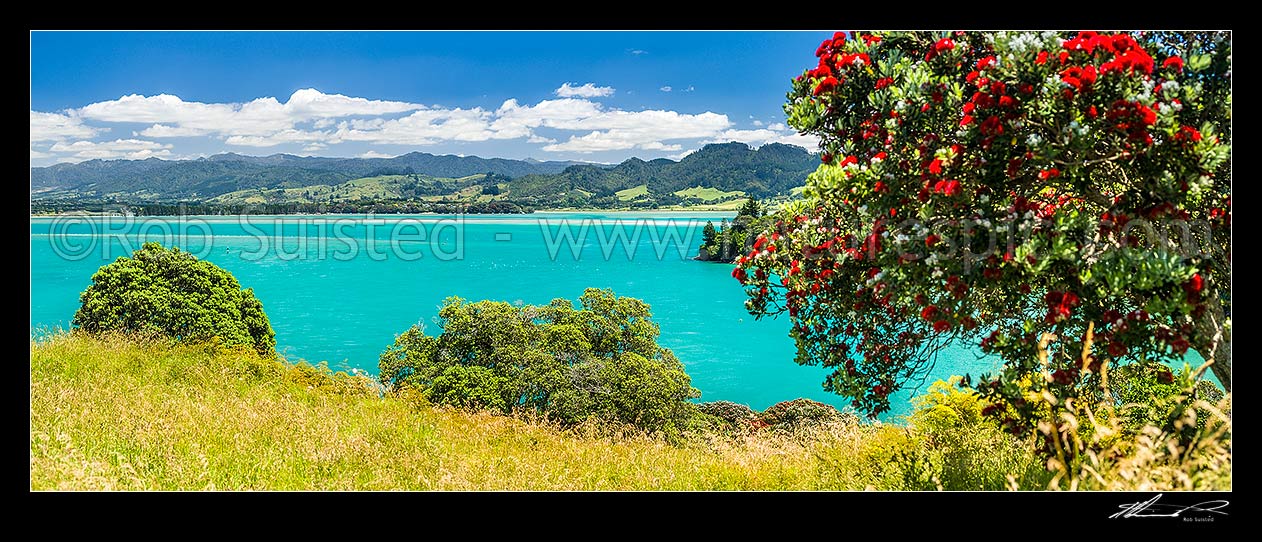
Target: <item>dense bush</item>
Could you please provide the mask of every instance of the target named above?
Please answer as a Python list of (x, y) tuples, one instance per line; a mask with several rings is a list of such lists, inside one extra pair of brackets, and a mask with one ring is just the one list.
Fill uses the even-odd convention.
[(698, 409), (701, 413), (715, 417), (732, 426), (746, 426), (758, 416), (758, 413), (746, 405), (729, 401), (716, 401), (712, 402), (704, 402), (697, 405)]
[(669, 350), (657, 345), (658, 327), (652, 320), (649, 306), (638, 299), (615, 296), (610, 290), (587, 289), (579, 299), (580, 308), (561, 298), (542, 306), (516, 306), (505, 302), (487, 301), (470, 302), (450, 297), (439, 312), (440, 335), (428, 337), (418, 325), (401, 334), (380, 358), (380, 380), (393, 389), (409, 386), (420, 387), (432, 402), (511, 413), (517, 409), (530, 409), (564, 425), (575, 425), (588, 420), (611, 421), (674, 435), (686, 429), (697, 409), (687, 399), (699, 397), (682, 365)]
[(250, 289), (242, 290), (237, 280), (227, 271), (177, 248), (168, 249), (149, 241), (129, 257), (124, 257), (100, 268), (92, 277), (92, 283), (80, 296), (81, 306), (73, 317), (73, 325), (89, 333), (116, 331), (163, 335), (187, 342), (216, 342), (230, 346), (249, 346), (262, 355), (272, 356), (275, 345), (274, 332), (260, 302)]
[[(1123, 426), (1129, 433), (1137, 434), (1147, 425), (1175, 431), (1174, 422), (1183, 416), (1189, 398), (1193, 401), (1200, 400), (1210, 404), (1218, 404), (1224, 397), (1223, 391), (1207, 380), (1193, 381), (1187, 368), (1175, 373), (1166, 365), (1153, 362), (1129, 364), (1109, 373), (1109, 386), (1110, 398)], [(1194, 408), (1197, 427), (1204, 428), (1211, 414), (1202, 408)]]
[[(795, 80), (785, 108), (791, 126), (821, 139), (823, 164), (809, 177), (802, 204), (788, 207), (739, 260), (733, 275), (746, 287), (749, 311), (758, 316), (788, 313), (800, 363), (830, 367), (825, 387), (852, 400), (855, 407), (874, 414), (888, 409), (890, 396), (906, 382), (924, 376), (947, 343), (967, 341), (1004, 360), (1001, 374), (984, 376), (977, 388), (1013, 432), (1034, 434), (1038, 419), (1024, 393), (1048, 393), (1062, 403), (1098, 386), (1102, 369), (1144, 359), (1178, 363), (1190, 349), (1212, 361), (1215, 376), (1230, 391), (1231, 46), (1229, 33), (892, 32), (836, 34), (817, 48), (818, 64)], [(1078, 355), (1091, 340), (1097, 345), (1093, 358)]]
[[(960, 490), (995, 490), (1008, 489), (1014, 483), (1019, 487), (1028, 487), (1045, 483), (1048, 476), (1042, 463), (1030, 453), (1032, 447), (1029, 441), (1003, 432), (993, 421), (983, 417), (982, 412), (988, 403), (971, 388), (957, 388), (959, 377), (953, 377), (949, 382), (939, 381), (932, 384), (927, 392), (916, 399), (916, 409), (910, 418), (911, 427), (926, 440), (925, 445), (931, 449), (931, 462), (935, 464), (933, 476), (945, 489)], [(1013, 475), (1013, 483), (1008, 481), (1008, 475)]]
[(845, 421), (857, 422), (857, 418), (851, 414), (843, 413), (830, 405), (803, 398), (781, 402), (771, 406), (757, 416), (757, 421), (759, 426), (789, 430), (821, 426), (829, 423)]

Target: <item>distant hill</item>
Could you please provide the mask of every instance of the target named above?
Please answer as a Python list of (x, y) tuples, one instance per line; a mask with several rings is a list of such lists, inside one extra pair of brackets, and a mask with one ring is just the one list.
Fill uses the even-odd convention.
[(772, 143), (756, 149), (735, 142), (708, 145), (678, 161), (663, 159), (645, 161), (635, 157), (613, 166), (573, 162), (521, 160), (412, 153), (389, 159), (305, 157), (284, 154), (256, 157), (227, 153), (196, 160), (96, 160), (31, 169), (31, 194), (34, 199), (106, 198), (132, 202), (190, 201), (218, 203), (266, 202), (275, 203), (335, 202), (366, 198), (408, 200), (422, 198), (445, 200), (475, 198), (511, 201), (539, 208), (578, 206), (613, 207), (645, 207), (726, 201), (749, 196), (761, 198), (791, 193), (818, 164), (818, 158), (801, 147)]
[(392, 158), (347, 158), (303, 157), (285, 154), (257, 157), (228, 153), (195, 160), (91, 160), (79, 163), (30, 168), (32, 197), (58, 197), (111, 196), (126, 200), (201, 200), (240, 190), (264, 188), (294, 188), (317, 185), (335, 185), (354, 179), (381, 175), (412, 174), (449, 178), (491, 173), (515, 178), (531, 174), (555, 174), (580, 162), (560, 161), (541, 162), (470, 156), (464, 157), (415, 152)]
[(818, 157), (800, 147), (783, 144), (767, 144), (755, 150), (743, 143), (734, 142), (708, 145), (677, 162), (665, 159), (657, 159), (647, 162), (634, 157), (610, 168), (587, 165), (572, 166), (555, 175), (528, 175), (514, 179), (507, 188), (515, 201), (528, 201), (534, 198), (547, 198), (558, 194), (578, 191), (596, 198), (606, 197), (643, 185), (648, 189), (635, 195), (661, 203), (673, 194), (679, 196), (691, 189), (710, 188), (725, 192), (737, 192), (760, 198), (789, 193), (792, 189), (803, 185), (806, 175), (815, 170), (819, 162)]

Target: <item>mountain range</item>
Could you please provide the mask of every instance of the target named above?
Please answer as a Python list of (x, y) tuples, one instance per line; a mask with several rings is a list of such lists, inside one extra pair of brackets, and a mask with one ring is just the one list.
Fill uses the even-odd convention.
[[(316, 187), (335, 187), (357, 179), (399, 176), (456, 179), (474, 176), (491, 179), (500, 198), (545, 206), (566, 194), (583, 198), (610, 198), (632, 192), (637, 196), (667, 195), (692, 188), (763, 197), (784, 194), (803, 184), (806, 175), (815, 169), (819, 158), (800, 147), (770, 143), (757, 149), (735, 142), (709, 145), (679, 160), (631, 158), (615, 166), (577, 162), (520, 160), (432, 154), (415, 152), (392, 158), (347, 158), (305, 157), (283, 154), (258, 157), (229, 153), (191, 160), (95, 160), (30, 168), (32, 199), (106, 198), (132, 202), (205, 201), (235, 192)], [(475, 180), (471, 179), (459, 185), (464, 190)]]

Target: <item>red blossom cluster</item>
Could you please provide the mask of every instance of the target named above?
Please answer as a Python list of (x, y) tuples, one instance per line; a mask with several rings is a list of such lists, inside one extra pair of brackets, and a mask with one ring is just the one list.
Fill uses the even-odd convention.
[(1082, 31), (1074, 38), (1064, 42), (1063, 46), (1066, 51), (1074, 52), (1083, 51), (1089, 57), (1109, 58), (1099, 68), (1101, 73), (1117, 72), (1129, 75), (1137, 71), (1146, 74), (1152, 74), (1154, 61), (1147, 51), (1137, 43), (1133, 36), (1125, 33), (1113, 34), (1101, 34), (1091, 31)]
[(926, 61), (930, 61), (937, 56), (955, 48), (955, 42), (950, 38), (942, 38), (935, 43), (926, 53), (925, 58)]
[(1051, 291), (1045, 295), (1044, 300), (1048, 307), (1048, 311), (1044, 319), (1049, 323), (1056, 323), (1064, 320), (1070, 317), (1074, 307), (1078, 306), (1081, 300), (1079, 296), (1073, 292), (1069, 291)]
[(1139, 101), (1116, 100), (1106, 115), (1106, 117), (1112, 124), (1113, 129), (1126, 135), (1128, 140), (1135, 141), (1142, 141), (1148, 146), (1154, 142), (1148, 128), (1157, 123), (1157, 113)]

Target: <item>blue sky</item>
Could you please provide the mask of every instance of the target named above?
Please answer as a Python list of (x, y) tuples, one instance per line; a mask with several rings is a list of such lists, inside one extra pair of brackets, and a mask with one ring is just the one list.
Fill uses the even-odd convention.
[(814, 141), (786, 128), (781, 107), (791, 78), (814, 65), (814, 47), (831, 32), (34, 32), (31, 36), (31, 166), (91, 159), (191, 158), (224, 152), (263, 155), (281, 152), (317, 156), (392, 156), (414, 151), (494, 157), (617, 162), (632, 156), (677, 158), (711, 141), (743, 141), (755, 146), (775, 141), (813, 147)]

